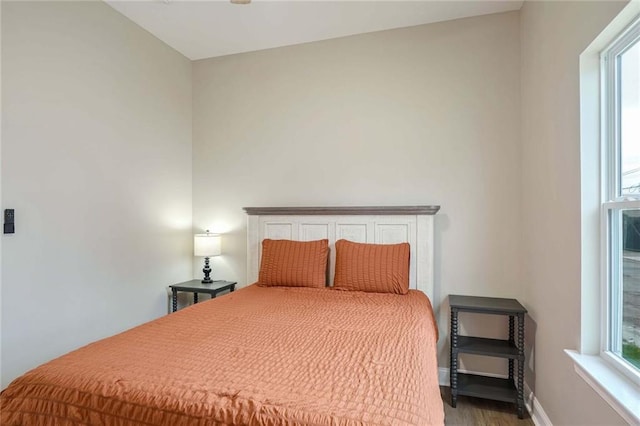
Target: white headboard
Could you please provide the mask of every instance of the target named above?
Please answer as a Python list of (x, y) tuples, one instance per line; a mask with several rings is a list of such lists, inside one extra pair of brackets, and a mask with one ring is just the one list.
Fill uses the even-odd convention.
[(266, 238), (275, 239), (287, 239), (305, 241), (323, 239), (329, 239), (330, 255), (330, 283), (332, 286), (335, 264), (335, 240), (343, 239), (358, 242), (390, 244), (404, 242), (410, 243), (411, 250), (410, 267), (410, 288), (421, 290), (434, 302), (434, 216), (440, 206), (405, 206), (400, 207), (248, 207), (244, 208), (248, 216), (248, 249), (247, 278), (249, 283), (257, 282), (260, 263), (262, 240)]

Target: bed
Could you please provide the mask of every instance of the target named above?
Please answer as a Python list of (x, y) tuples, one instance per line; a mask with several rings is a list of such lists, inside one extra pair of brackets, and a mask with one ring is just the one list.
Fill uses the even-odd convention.
[[(248, 209), (248, 276), (258, 281), (262, 241), (270, 239), (313, 240), (324, 236), (332, 248), (338, 239), (348, 236), (353, 240), (400, 241), (412, 242), (410, 276), (412, 288), (404, 295), (356, 291), (340, 291), (330, 287), (315, 288), (250, 285), (228, 295), (194, 305), (112, 337), (91, 344), (29, 371), (0, 394), (0, 425), (82, 424), (201, 425), (235, 424), (242, 425), (424, 425), (443, 424), (443, 406), (439, 391), (436, 358), (437, 328), (429, 296), (433, 295), (433, 273), (425, 268), (433, 263), (433, 208), (429, 212), (400, 210), (395, 214), (386, 209), (383, 215), (370, 212), (271, 210)], [(335, 250), (331, 250), (328, 270), (335, 271)]]

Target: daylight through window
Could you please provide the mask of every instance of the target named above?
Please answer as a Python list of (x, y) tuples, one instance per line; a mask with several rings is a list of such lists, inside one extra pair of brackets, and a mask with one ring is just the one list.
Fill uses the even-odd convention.
[(640, 21), (636, 23), (602, 53), (603, 91), (603, 138), (605, 157), (603, 184), (605, 191), (603, 214), (604, 250), (606, 267), (605, 336), (603, 340), (603, 353), (638, 380), (640, 376)]

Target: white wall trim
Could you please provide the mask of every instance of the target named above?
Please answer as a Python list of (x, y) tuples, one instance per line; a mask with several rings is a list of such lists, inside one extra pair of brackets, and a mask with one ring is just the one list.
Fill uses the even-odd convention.
[(572, 359), (576, 373), (590, 386), (626, 421), (630, 424), (639, 424), (640, 420), (640, 387), (628, 377), (620, 372), (601, 357), (599, 356), (581, 354), (573, 350), (565, 350), (565, 353)]
[(533, 422), (536, 426), (552, 426), (552, 423), (542, 406), (535, 396), (530, 388), (526, 382), (525, 384), (525, 403), (526, 407), (530, 414)]
[[(527, 383), (524, 383), (524, 389), (525, 399), (524, 397), (525, 406), (530, 415), (533, 422), (536, 426), (553, 426), (549, 418)], [(440, 367), (438, 371), (439, 386), (450, 386), (450, 369), (445, 367)], [(476, 374), (484, 375), (491, 377), (506, 378), (506, 375), (480, 372), (459, 369), (459, 373)]]
[(438, 377), (439, 385), (442, 386), (450, 386), (450, 369), (445, 367), (442, 367), (438, 368)]

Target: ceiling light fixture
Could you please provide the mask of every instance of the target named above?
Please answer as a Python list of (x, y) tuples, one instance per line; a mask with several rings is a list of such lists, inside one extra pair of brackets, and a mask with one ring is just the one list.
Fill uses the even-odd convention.
[(231, 0), (229, 1), (233, 4), (247, 4), (251, 3), (251, 0)]

